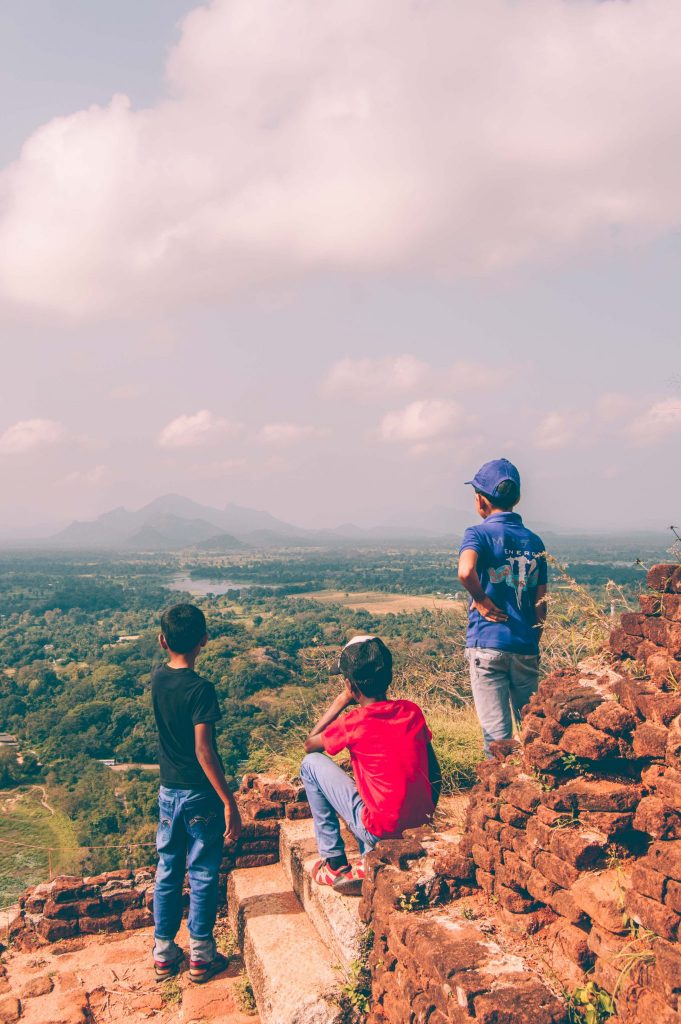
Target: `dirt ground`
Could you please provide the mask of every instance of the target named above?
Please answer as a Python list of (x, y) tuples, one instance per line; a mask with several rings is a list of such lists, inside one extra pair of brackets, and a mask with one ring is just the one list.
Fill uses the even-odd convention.
[(325, 590), (295, 596), (300, 600), (310, 599), (324, 603), (340, 604), (352, 610), (367, 610), (375, 614), (406, 613), (424, 610), (438, 610), (461, 611), (465, 607), (463, 602), (431, 595), (411, 595), (377, 592), (346, 592), (338, 590)]
[[(0, 967), (0, 1022), (19, 1020), (19, 1024), (128, 1024), (204, 1024), (257, 1024), (258, 1017), (242, 1009), (243, 963), (234, 952), (227, 971), (203, 986), (192, 985), (185, 970), (175, 979), (158, 985), (154, 978), (151, 954), (153, 940), (151, 928), (132, 932), (76, 938), (30, 953), (6, 952)], [(188, 938), (184, 924), (178, 942), (188, 951)], [(20, 1016), (16, 1017), (18, 999)]]

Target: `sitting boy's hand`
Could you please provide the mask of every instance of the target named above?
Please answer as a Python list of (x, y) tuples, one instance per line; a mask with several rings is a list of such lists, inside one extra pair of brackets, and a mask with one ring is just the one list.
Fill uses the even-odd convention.
[(344, 699), (345, 706), (356, 703), (356, 699), (351, 686), (350, 682), (346, 679), (344, 691), (342, 695)]
[(472, 607), (476, 609), (483, 618), (493, 622), (506, 622), (508, 619), (508, 615), (495, 605), (489, 597), (486, 597), (482, 600), (472, 602)]
[(225, 820), (225, 829), (224, 836), (225, 842), (229, 844), (236, 843), (240, 836), (242, 831), (242, 824), (240, 815), (237, 809), (225, 804), (224, 814)]

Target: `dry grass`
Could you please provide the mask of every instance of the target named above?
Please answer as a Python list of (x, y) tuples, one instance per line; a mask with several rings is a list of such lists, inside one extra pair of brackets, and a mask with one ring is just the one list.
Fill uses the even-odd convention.
[[(389, 640), (396, 664), (391, 696), (413, 700), (421, 706), (433, 733), (433, 743), (443, 771), (443, 793), (454, 793), (473, 784), (482, 754), (481, 732), (472, 702), (467, 666), (464, 659), (466, 616), (455, 602), (445, 602), (447, 608), (434, 610), (431, 635), (428, 642), (412, 643), (403, 638)], [(559, 669), (573, 669), (585, 658), (604, 653), (609, 633), (614, 624), (613, 618), (584, 587), (578, 584), (554, 562), (554, 582), (549, 598), (548, 618), (543, 638), (541, 666), (544, 675)], [(297, 775), (303, 753), (303, 742), (310, 727), (339, 690), (338, 680), (329, 683), (322, 666), (315, 663), (320, 682), (303, 707), (298, 706), (300, 724), (282, 731), (274, 744), (261, 744), (250, 755), (248, 768), (293, 777)], [(613, 615), (629, 606), (621, 591), (612, 584), (608, 589)]]

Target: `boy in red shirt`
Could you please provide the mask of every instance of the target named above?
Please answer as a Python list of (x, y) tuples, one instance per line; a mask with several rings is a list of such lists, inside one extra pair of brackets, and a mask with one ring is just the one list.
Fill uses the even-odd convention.
[[(440, 769), (431, 744), (431, 735), (420, 707), (409, 700), (388, 700), (387, 691), (392, 679), (392, 656), (385, 644), (376, 636), (356, 636), (343, 648), (334, 673), (345, 677), (345, 688), (318, 721), (305, 743), (306, 754), (300, 772), (313, 815), (317, 846), (322, 859), (313, 867), (313, 880), (349, 893), (349, 882), (360, 882), (364, 875), (363, 857), (380, 839), (400, 837), (404, 829), (417, 827), (431, 820), (441, 790)], [(361, 859), (353, 868), (348, 862), (340, 830), (339, 815), (358, 840)], [(355, 781), (327, 755), (335, 755), (345, 748), (349, 748)], [(359, 705), (344, 713), (352, 705)]]

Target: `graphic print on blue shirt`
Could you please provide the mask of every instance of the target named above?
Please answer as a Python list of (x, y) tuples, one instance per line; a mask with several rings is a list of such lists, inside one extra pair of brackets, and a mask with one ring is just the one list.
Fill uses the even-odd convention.
[(489, 648), (524, 654), (538, 654), (539, 646), (535, 608), (537, 586), (547, 584), (546, 552), (541, 538), (526, 528), (519, 514), (512, 512), (499, 512), (491, 515), (479, 525), (465, 530), (460, 550), (474, 550), (478, 553), (477, 570), (482, 588), (495, 604), (508, 615), (508, 621), (500, 623), (487, 620), (471, 607), (467, 635), (467, 647)]

